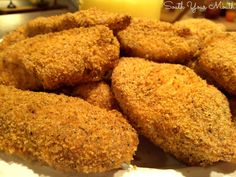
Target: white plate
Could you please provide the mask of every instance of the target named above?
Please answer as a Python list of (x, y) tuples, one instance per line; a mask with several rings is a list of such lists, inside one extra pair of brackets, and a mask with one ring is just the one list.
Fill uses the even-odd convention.
[(156, 176), (165, 177), (224, 177), (236, 177), (236, 164), (224, 163), (219, 163), (215, 165), (206, 168), (196, 167), (187, 167), (182, 165), (169, 155), (164, 153), (164, 152), (144, 138), (141, 138), (141, 142), (137, 153), (136, 158), (133, 163), (139, 166), (138, 168), (130, 166), (128, 170), (118, 170), (106, 173), (94, 174), (70, 174), (57, 171), (49, 167), (43, 166), (37, 163), (32, 163), (26, 162), (14, 156), (7, 155), (3, 153), (0, 153), (0, 177), (158, 177)]
[[(70, 174), (57, 171), (49, 167), (41, 165), (37, 163), (30, 163), (22, 160), (14, 156), (10, 155), (0, 152), (0, 177), (158, 177), (210, 177), (236, 177), (236, 164), (226, 163), (217, 163), (216, 165), (205, 168), (199, 167), (187, 167), (177, 161), (169, 155), (165, 153), (157, 147), (144, 138), (140, 138), (140, 142), (138, 150), (136, 154), (135, 160), (131, 163), (139, 167), (130, 166), (128, 170), (117, 170), (110, 172), (106, 173), (94, 174)], [(2, 42), (1, 38), (0, 42)]]

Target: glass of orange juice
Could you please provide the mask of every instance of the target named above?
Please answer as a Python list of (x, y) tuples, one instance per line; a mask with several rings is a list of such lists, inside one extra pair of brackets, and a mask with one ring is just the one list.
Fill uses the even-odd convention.
[(155, 19), (160, 19), (160, 16), (163, 3), (163, 0), (79, 0), (79, 7), (81, 10), (90, 8), (92, 7), (96, 7), (102, 10), (104, 10), (112, 12), (123, 13), (128, 14), (134, 17), (141, 17)]

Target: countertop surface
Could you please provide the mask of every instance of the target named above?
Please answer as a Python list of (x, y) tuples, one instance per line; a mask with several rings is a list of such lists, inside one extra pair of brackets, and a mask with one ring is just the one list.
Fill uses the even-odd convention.
[[(46, 11), (32, 12), (15, 14), (1, 15), (0, 16), (0, 38), (1, 38), (5, 35), (19, 26), (25, 24), (29, 21), (39, 16), (49, 16), (61, 14), (68, 12), (69, 11), (64, 9), (62, 10), (56, 10)], [(168, 11), (163, 9), (162, 11), (161, 18), (162, 21), (167, 21), (172, 23), (176, 21), (177, 20), (181, 20), (189, 18), (192, 18), (192, 14), (191, 11)], [(236, 22), (228, 22), (223, 18), (222, 17), (212, 21), (217, 23), (221, 23), (225, 25), (227, 30), (230, 31), (236, 31)]]
[[(162, 8), (161, 20), (163, 21), (167, 21), (171, 23), (173, 23), (178, 20), (182, 20), (186, 19), (193, 18), (193, 13), (189, 10), (179, 10), (171, 11), (163, 9)], [(216, 23), (220, 23), (226, 26), (227, 31), (236, 31), (236, 18), (234, 22), (230, 22), (226, 21), (224, 17), (220, 17), (216, 19), (211, 20)], [(197, 17), (200, 18), (204, 18), (201, 16)]]
[(42, 11), (38, 12), (22, 13), (16, 14), (0, 15), (0, 38), (1, 38), (9, 32), (12, 31), (18, 27), (18, 26), (26, 24), (29, 21), (39, 16), (49, 16), (56, 15), (68, 12), (68, 10), (53, 10), (51, 11)]

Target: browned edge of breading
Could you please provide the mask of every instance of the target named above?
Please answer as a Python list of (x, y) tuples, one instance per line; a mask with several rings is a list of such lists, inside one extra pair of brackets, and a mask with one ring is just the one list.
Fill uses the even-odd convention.
[(112, 13), (95, 8), (90, 8), (92, 9), (85, 10), (81, 10), (77, 12), (73, 13), (68, 13), (61, 15), (54, 16), (48, 17), (40, 17), (35, 19), (31, 21), (27, 24), (27, 33), (29, 37), (31, 37), (39, 34), (43, 34), (51, 32), (56, 32), (72, 28), (84, 27), (88, 27), (98, 25), (104, 25), (108, 27), (116, 33), (121, 30), (126, 28), (130, 23), (131, 17), (127, 15), (123, 14)]

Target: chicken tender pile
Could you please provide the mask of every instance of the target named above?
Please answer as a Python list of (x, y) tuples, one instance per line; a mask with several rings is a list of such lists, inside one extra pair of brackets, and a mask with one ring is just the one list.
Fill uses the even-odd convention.
[(5, 36), (0, 44), (0, 150), (30, 160), (35, 160), (61, 171), (93, 173), (109, 171), (131, 163), (138, 146), (138, 134), (146, 137), (152, 142), (177, 159), (187, 165), (207, 166), (220, 161), (229, 162), (236, 162), (236, 115), (235, 111), (236, 79), (236, 32), (225, 32), (225, 27), (207, 20), (201, 19), (186, 20), (173, 24), (153, 20), (132, 18), (128, 15), (105, 12), (98, 9), (90, 9), (77, 12), (49, 17), (39, 17), (18, 28)]

